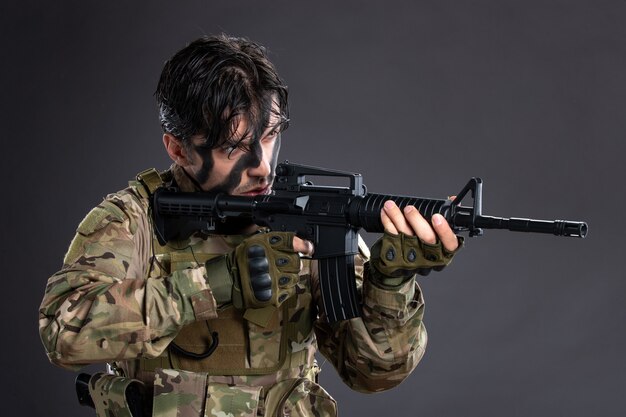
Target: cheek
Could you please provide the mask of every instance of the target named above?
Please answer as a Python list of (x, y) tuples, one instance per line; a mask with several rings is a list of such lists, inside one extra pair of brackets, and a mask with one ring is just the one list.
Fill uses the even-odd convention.
[(269, 150), (270, 156), (271, 175), (274, 176), (275, 169), (276, 167), (280, 149), (281, 145), (281, 138), (282, 137), (278, 136)]
[(200, 156), (202, 160), (202, 163), (196, 173), (196, 179), (199, 184), (205, 184), (207, 181), (215, 165), (215, 160), (213, 156), (213, 150), (211, 149), (202, 148), (198, 147), (196, 151)]
[(261, 146), (257, 144), (251, 148), (249, 152), (245, 153), (231, 168), (229, 173), (222, 183), (218, 186), (216, 188), (226, 193), (230, 194), (241, 184), (243, 173), (246, 169), (258, 167), (261, 161), (262, 153)]

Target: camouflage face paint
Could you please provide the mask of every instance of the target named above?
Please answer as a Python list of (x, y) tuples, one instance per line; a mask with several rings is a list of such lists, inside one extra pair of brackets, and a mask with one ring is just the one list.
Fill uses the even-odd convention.
[(235, 189), (240, 185), (243, 172), (247, 169), (251, 168), (255, 168), (259, 166), (263, 157), (263, 152), (259, 141), (254, 141), (249, 146), (249, 150), (243, 154), (237, 161), (230, 172), (221, 184), (217, 184), (211, 191), (223, 192), (231, 195)]
[[(241, 176), (244, 170), (250, 167), (253, 168), (258, 166), (262, 158), (262, 148), (260, 142), (256, 142), (250, 146), (250, 151), (243, 155), (229, 175), (222, 184), (215, 187), (212, 191), (218, 190), (229, 193), (233, 191), (241, 182)], [(254, 224), (250, 218), (242, 218), (230, 217), (215, 225), (217, 234), (240, 234)], [(277, 163), (279, 150), (280, 150), (281, 138), (280, 133), (275, 140), (270, 161), (271, 172), (268, 178), (268, 184), (272, 184), (275, 174), (275, 168)]]
[[(249, 150), (244, 153), (235, 164), (230, 172), (222, 182), (210, 188), (212, 192), (222, 192), (227, 194), (231, 194), (236, 190), (238, 186), (248, 184), (241, 184), (243, 172), (248, 169), (258, 167), (263, 159), (263, 149), (260, 141), (256, 141), (249, 145)], [(271, 152), (272, 153), (270, 161), (271, 173), (267, 179), (269, 184), (273, 183), (281, 142), (281, 138), (279, 134), (274, 143)], [(200, 184), (205, 184), (210, 175), (210, 172), (214, 165), (211, 153), (203, 157), (203, 164), (197, 179)]]
[[(227, 135), (231, 138), (251, 138), (246, 144), (246, 139), (233, 142), (225, 142), (222, 146), (232, 145), (233, 149), (238, 149), (243, 152), (235, 159), (228, 172), (221, 171), (215, 175), (216, 163), (213, 153), (214, 148), (209, 148), (195, 145), (194, 148), (203, 161), (195, 175), (197, 184), (209, 185), (211, 191), (232, 194), (236, 192), (246, 191), (259, 185), (264, 186), (272, 183), (281, 143), (280, 132), (285, 119), (277, 113), (277, 105), (268, 94), (260, 108), (262, 113), (261, 117), (254, 117), (254, 112), (245, 120), (240, 120), (243, 124), (237, 123)], [(259, 178), (246, 178), (246, 184), (242, 183), (245, 171), (259, 167), (264, 158), (271, 168), (266, 181), (254, 181)], [(271, 150), (267, 150), (267, 146), (264, 140), (273, 140), (274, 142)], [(264, 135), (271, 135), (276, 137), (270, 138)], [(269, 155), (263, 155), (268, 152), (272, 153)], [(279, 134), (273, 134), (275, 130)], [(210, 181), (212, 175), (215, 177)], [(243, 126), (243, 131), (239, 128)]]
[[(241, 182), (242, 173), (245, 169), (258, 167), (262, 159), (262, 149), (259, 142), (255, 141), (250, 145), (250, 149), (242, 155), (240, 159), (236, 162), (231, 171), (221, 183), (211, 187), (211, 191), (220, 192), (231, 194)], [(197, 185), (205, 184), (210, 177), (215, 164), (213, 156), (213, 149), (209, 149), (201, 146), (194, 146), (194, 148), (201, 158), (202, 162), (200, 169), (196, 172), (196, 176), (195, 180)]]
[(213, 168), (214, 164), (212, 149), (206, 147), (194, 145), (194, 149), (200, 156), (202, 160), (202, 165), (196, 174), (195, 182), (201, 189), (200, 184), (206, 183)]

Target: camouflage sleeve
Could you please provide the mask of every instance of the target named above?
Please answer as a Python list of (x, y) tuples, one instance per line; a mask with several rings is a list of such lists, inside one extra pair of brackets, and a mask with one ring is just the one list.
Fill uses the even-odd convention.
[(156, 357), (164, 350), (184, 324), (216, 316), (215, 301), (206, 283), (204, 266), (176, 272), (168, 276), (148, 277), (151, 256), (152, 234), (147, 214), (147, 205), (129, 189), (109, 196), (89, 213), (81, 223), (65, 257), (62, 269), (49, 278), (39, 313), (39, 328), (42, 341), (52, 363), (75, 370), (85, 364), (142, 357)]
[[(345, 383), (353, 389), (362, 392), (377, 392), (392, 388), (404, 380), (412, 371), (423, 357), (427, 341), (427, 334), (423, 323), (424, 303), (421, 291), (413, 277), (395, 290), (388, 290), (375, 286), (368, 277), (368, 252), (362, 251), (361, 256), (357, 256), (357, 286), (362, 298), (362, 317), (329, 325), (324, 319), (322, 314), (315, 327), (320, 351), (334, 366)], [(313, 270), (312, 275), (315, 282), (317, 275), (317, 271)], [(314, 290), (314, 295), (319, 301), (319, 292)]]

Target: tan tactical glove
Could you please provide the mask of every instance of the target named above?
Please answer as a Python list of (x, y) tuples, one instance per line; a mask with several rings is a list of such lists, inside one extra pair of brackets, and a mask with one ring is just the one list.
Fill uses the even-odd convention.
[[(289, 232), (270, 232), (256, 234), (246, 239), (228, 255), (207, 261), (207, 278), (218, 304), (227, 303), (230, 299), (235, 307), (241, 309), (260, 308), (272, 305), (278, 307), (286, 300), (295, 294), (295, 286), (299, 279), (300, 263), (299, 254), (293, 250), (293, 240), (294, 234)], [(228, 280), (224, 281), (224, 274), (230, 275)]]
[(454, 255), (463, 246), (463, 238), (459, 236), (459, 247), (453, 252), (446, 250), (439, 240), (434, 244), (429, 244), (422, 241), (416, 236), (409, 236), (403, 233), (395, 235), (385, 232), (381, 238), (372, 246), (370, 261), (370, 276), (377, 284), (381, 284), (383, 288), (400, 286), (415, 274), (428, 275), (432, 270), (440, 271), (451, 262)]

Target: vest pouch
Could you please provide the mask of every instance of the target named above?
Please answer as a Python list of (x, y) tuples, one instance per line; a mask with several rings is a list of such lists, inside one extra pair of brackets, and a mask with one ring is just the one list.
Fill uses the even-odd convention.
[(210, 383), (207, 387), (207, 373), (185, 371), (170, 369), (155, 369), (153, 417), (213, 417), (218, 416), (241, 417), (256, 417), (261, 392), (263, 388), (261, 386), (253, 387), (232, 384)]
[(262, 386), (254, 386), (234, 385), (212, 382), (208, 385), (206, 405), (203, 417), (227, 416), (230, 417), (256, 417), (258, 409), (260, 395), (263, 388)]
[(314, 416), (337, 417), (337, 408), (336, 401), (319, 385), (307, 378), (295, 378), (281, 381), (270, 388), (265, 398), (265, 416), (280, 417), (309, 417)]
[[(172, 368), (202, 373), (209, 371), (214, 375), (216, 368), (222, 374), (240, 375), (244, 373), (246, 368), (247, 346), (247, 337), (242, 312), (230, 307), (221, 311), (217, 318), (206, 321), (198, 321), (182, 327), (173, 342), (179, 349), (168, 349), (169, 356)], [(217, 344), (212, 353), (207, 356), (202, 355), (211, 349), (213, 344)], [(181, 349), (192, 354), (190, 355), (181, 353)], [(215, 340), (215, 332), (219, 340)]]
[(145, 400), (145, 386), (141, 381), (100, 372), (93, 375), (89, 381), (89, 392), (95, 406), (97, 417), (142, 417), (149, 414), (144, 411), (149, 409), (149, 405)]
[(170, 369), (166, 369), (156, 368), (154, 378), (153, 417), (204, 417), (204, 408), (206, 393), (207, 374)]

